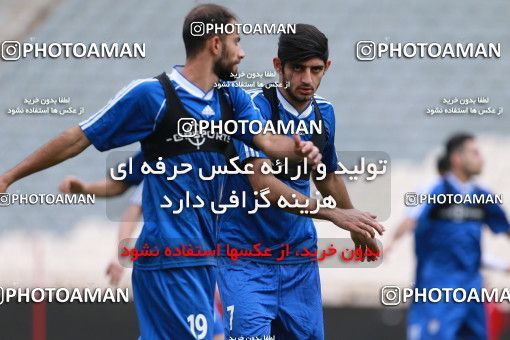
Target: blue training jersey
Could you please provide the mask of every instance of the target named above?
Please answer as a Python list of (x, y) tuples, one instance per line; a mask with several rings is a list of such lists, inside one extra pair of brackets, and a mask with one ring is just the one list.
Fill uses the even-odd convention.
[[(431, 202), (421, 207), (417, 214), (417, 225), (415, 231), (415, 251), (417, 259), (416, 280), (416, 287), (421, 288), (472, 287), (481, 287), (481, 277), (479, 271), (481, 260), (481, 234), (482, 226), (486, 225), (495, 233), (506, 232), (510, 230), (510, 226), (504, 212), (498, 203), (482, 204), (467, 203), (458, 205), (450, 205)], [(456, 195), (487, 195), (491, 194), (474, 183), (462, 184), (452, 174), (440, 179), (430, 192), (431, 195), (449, 194)]]
[[(273, 257), (247, 257), (255, 261), (274, 263), (284, 249), (289, 245), (289, 255), (277, 263), (296, 263), (310, 261), (310, 258), (295, 256), (296, 250), (302, 251), (305, 247), (312, 252), (317, 249), (317, 235), (312, 219), (303, 215), (298, 215), (287, 212), (274, 205), (260, 209), (254, 214), (247, 213), (255, 207), (253, 190), (246, 175), (235, 174), (227, 177), (223, 192), (222, 201), (227, 202), (234, 189), (238, 195), (243, 191), (247, 193), (246, 206), (228, 210), (225, 214), (219, 216), (219, 242), (223, 250), (228, 246), (249, 251), (257, 243), (261, 243), (261, 251), (267, 247), (271, 248)], [(322, 161), (326, 167), (327, 173), (334, 172), (337, 168), (337, 158), (334, 144), (335, 126), (335, 117), (332, 105), (323, 98), (316, 96), (315, 99), (320, 109), (323, 120), (322, 133), (327, 133), (327, 144), (322, 153)], [(304, 120), (309, 128), (311, 121), (315, 121), (315, 111), (312, 103), (302, 112), (298, 112), (283, 96), (278, 89), (277, 93), (279, 104), (280, 119), (286, 124), (292, 119), (296, 127), (299, 121)], [(234, 145), (241, 163), (250, 158), (268, 158), (264, 153), (253, 149), (241, 141), (234, 140)], [(249, 91), (254, 103), (258, 107), (266, 121), (271, 120), (271, 107), (269, 101), (265, 98), (260, 89)], [(282, 180), (285, 184), (306, 196), (310, 196), (310, 180), (300, 179), (296, 180)], [(312, 139), (312, 134), (300, 136), (303, 141)]]
[[(123, 180), (122, 181), (125, 185), (130, 186), (135, 186), (140, 184), (143, 180), (143, 176), (141, 170), (144, 160), (143, 152), (139, 151), (132, 156), (131, 155), (132, 167), (133, 172), (127, 172)], [(130, 160), (127, 160), (123, 163), (126, 163)]]
[[(161, 160), (165, 163), (166, 174), (146, 174), (144, 178), (142, 205), (144, 225), (136, 246), (140, 251), (146, 243), (153, 250), (159, 250), (162, 254), (166, 245), (172, 248), (191, 245), (195, 249), (200, 246), (204, 249), (214, 249), (216, 242), (216, 220), (211, 208), (211, 201), (218, 202), (220, 193), (225, 177), (217, 174), (212, 180), (202, 181), (199, 177), (199, 167), (209, 173), (212, 166), (222, 166), (226, 164), (224, 153), (200, 151), (171, 157)], [(92, 144), (101, 152), (143, 140), (153, 133), (165, 114), (167, 105), (163, 88), (156, 78), (136, 80), (119, 92), (104, 108), (80, 124), (83, 131)], [(185, 78), (180, 72), (180, 67), (175, 66), (169, 77), (184, 107), (192, 117), (198, 120), (214, 120), (218, 122), (221, 118), (219, 92), (215, 87), (206, 93)], [(153, 269), (216, 264), (216, 258), (209, 256), (191, 256), (169, 257), (160, 255), (156, 257), (140, 257), (134, 263), (135, 268), (144, 269)], [(233, 107), (234, 120), (262, 120), (260, 113), (254, 106), (250, 97), (244, 90), (234, 86), (226, 86), (227, 94)], [(204, 202), (204, 208), (185, 208), (178, 214), (173, 214), (177, 204), (170, 208), (162, 208), (165, 195), (175, 201), (186, 198), (186, 191), (194, 198), (197, 194)], [(173, 180), (167, 180), (167, 176), (174, 176), (174, 166), (181, 170), (181, 163), (188, 163), (192, 165), (192, 170), (178, 176)], [(234, 134), (233, 138), (238, 138), (251, 145), (253, 135)], [(155, 170), (158, 160), (147, 162)]]

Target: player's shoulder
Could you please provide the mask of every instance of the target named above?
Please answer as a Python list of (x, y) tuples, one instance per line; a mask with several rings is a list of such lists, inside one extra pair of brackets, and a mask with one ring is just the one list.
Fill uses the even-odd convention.
[(446, 181), (444, 177), (439, 177), (426, 188), (425, 188), (423, 193), (426, 194), (441, 194), (446, 193), (447, 189), (447, 186)]
[(246, 90), (246, 91), (251, 98), (254, 99), (254, 98), (259, 96), (263, 96), (263, 92), (262, 88), (251, 88), (253, 89)]
[(250, 97), (255, 106), (259, 109), (266, 119), (270, 116), (271, 106), (268, 99), (267, 99), (263, 93), (263, 92), (262, 88), (254, 88), (246, 91)]
[[(245, 102), (250, 100), (250, 95), (249, 91), (251, 91), (239, 86), (239, 83), (238, 83), (234, 81), (229, 81), (221, 80), (219, 83), (218, 90), (220, 91), (224, 91), (225, 94), (235, 101), (241, 100), (241, 101)], [(253, 99), (252, 97), (251, 100)]]
[(325, 109), (333, 111), (333, 106), (331, 102), (327, 99), (317, 94), (315, 94), (314, 97), (314, 99), (318, 105), (322, 112), (322, 109)]
[(476, 191), (484, 195), (492, 195), (493, 193), (493, 191), (488, 188), (489, 187), (484, 184), (476, 183), (474, 183), (474, 187)]
[(153, 94), (157, 91), (162, 91), (162, 86), (156, 78), (143, 78), (137, 79), (132, 81), (119, 92), (126, 95), (137, 96), (145, 96), (149, 94)]
[(325, 120), (331, 122), (331, 124), (334, 124), (335, 119), (333, 106), (331, 102), (325, 98), (316, 94), (315, 93), (314, 98), (314, 99), (317, 104), (322, 115)]
[(247, 91), (247, 92), (256, 105), (257, 104), (265, 104), (269, 105), (269, 101), (264, 94), (262, 89), (260, 88), (254, 88), (256, 89), (251, 89)]

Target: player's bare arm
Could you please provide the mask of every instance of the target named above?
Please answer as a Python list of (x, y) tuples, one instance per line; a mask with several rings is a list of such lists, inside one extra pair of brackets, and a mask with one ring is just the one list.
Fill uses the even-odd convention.
[(276, 158), (282, 158), (286, 157), (292, 160), (301, 161), (305, 158), (307, 158), (308, 163), (314, 167), (318, 165), (322, 158), (318, 148), (310, 141), (301, 141), (299, 135), (294, 135), (292, 139), (286, 136), (280, 135), (264, 134), (260, 134), (253, 137), (253, 143), (265, 153), (271, 157)]
[[(263, 164), (271, 164), (270, 159), (260, 158), (250, 158), (247, 162), (253, 163), (254, 174), (248, 176), (251, 185), (254, 190), (259, 191), (265, 188), (270, 188), (270, 193), (266, 196), (271, 203), (275, 204), (281, 196), (289, 200), (298, 200), (299, 203), (303, 203), (309, 200), (308, 211), (314, 211), (317, 206), (317, 200), (312, 199), (289, 187), (284, 183), (272, 175), (262, 175), (261, 168)], [(382, 234), (385, 228), (375, 221), (375, 216), (352, 209), (338, 209), (320, 208), (318, 212), (314, 217), (332, 222), (343, 229), (361, 234), (369, 238), (375, 237), (375, 232)], [(296, 214), (300, 214), (301, 208), (293, 208), (289, 207), (284, 210)]]
[(124, 193), (130, 186), (121, 181), (117, 181), (110, 178), (106, 178), (91, 183), (83, 181), (76, 177), (72, 176), (68, 176), (61, 182), (59, 186), (59, 190), (64, 193), (77, 194), (93, 194), (99, 197), (113, 197), (118, 196)]
[(0, 192), (5, 192), (9, 186), (18, 180), (37, 172), (51, 167), (77, 155), (86, 149), (91, 144), (79, 126), (73, 126), (65, 131), (49, 142), (41, 147), (13, 168), (0, 176)]
[[(142, 213), (141, 206), (137, 204), (130, 204), (124, 212), (122, 216), (122, 220), (119, 227), (117, 241), (117, 246), (124, 240), (132, 237), (138, 221), (140, 218)], [(110, 261), (106, 269), (106, 274), (109, 278), (110, 284), (117, 287), (119, 283), (124, 271), (124, 267), (119, 263), (118, 257), (116, 257)]]

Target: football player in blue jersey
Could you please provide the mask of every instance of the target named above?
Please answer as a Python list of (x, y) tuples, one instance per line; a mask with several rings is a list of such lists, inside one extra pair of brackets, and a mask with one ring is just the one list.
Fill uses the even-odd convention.
[[(120, 92), (101, 110), (79, 125), (68, 129), (0, 177), (0, 193), (5, 192), (12, 183), (34, 173), (55, 165), (79, 154), (92, 144), (101, 152), (140, 141), (144, 159), (152, 169), (167, 169), (163, 174), (148, 174), (144, 176), (143, 203), (144, 226), (136, 246), (141, 250), (146, 243), (153, 249), (173, 248), (190, 243), (203, 249), (214, 249), (216, 244), (216, 219), (210, 207), (212, 202), (218, 201), (225, 176), (219, 175), (208, 181), (198, 181), (200, 168), (210, 169), (214, 166), (224, 166), (226, 162), (224, 152), (230, 136), (205, 136), (198, 146), (192, 138), (179, 136), (178, 119), (209, 120), (263, 121), (260, 112), (255, 108), (249, 95), (237, 86), (215, 86), (218, 82), (227, 85), (244, 55), (238, 33), (224, 34), (218, 31), (204, 32), (200, 35), (193, 31), (192, 23), (223, 25), (236, 22), (236, 16), (222, 6), (208, 4), (195, 7), (184, 19), (183, 36), (186, 52), (186, 65), (173, 67), (170, 74), (162, 73), (157, 77), (134, 81)], [(200, 256), (173, 257), (142, 257), (135, 261), (132, 279), (135, 303), (142, 339), (212, 339), (214, 289), (216, 280), (216, 258)], [(295, 161), (307, 158), (309, 164), (318, 165), (321, 159), (320, 151), (310, 142), (272, 134), (245, 134), (238, 131), (231, 136), (274, 157), (289, 157)], [(193, 197), (199, 195), (206, 208), (200, 209), (188, 207), (178, 214), (160, 207), (164, 196), (175, 198), (183, 197), (187, 191)], [(168, 180), (183, 163), (192, 164), (192, 170), (172, 180)]]
[[(102, 180), (91, 183), (84, 182), (75, 177), (68, 177), (63, 180), (59, 188), (63, 193), (81, 193), (90, 194), (97, 193), (103, 197), (112, 197), (120, 195), (130, 187), (136, 185), (135, 191), (131, 195), (128, 206), (123, 213), (118, 230), (118, 234), (115, 258), (109, 262), (106, 271), (110, 284), (116, 286), (118, 285), (124, 272), (125, 266), (120, 264), (119, 259), (118, 246), (133, 236), (136, 226), (142, 215), (142, 197), (143, 183), (137, 180), (141, 177), (133, 171), (132, 176), (128, 176), (122, 181), (113, 180), (108, 177)], [(215, 293), (213, 337), (213, 340), (224, 340), (224, 330), (222, 316), (220, 307), (219, 295)], [(132, 157), (133, 167), (136, 168), (141, 166), (140, 157), (141, 153), (137, 153)]]
[[(274, 166), (279, 161), (264, 153), (253, 149), (241, 141), (234, 141), (229, 154), (230, 159), (237, 157), (241, 167), (251, 164), (254, 171), (252, 175), (234, 174), (228, 176), (224, 189), (225, 197), (232, 191), (251, 193), (245, 207), (231, 210), (219, 217), (219, 244), (243, 250), (250, 250), (257, 243), (261, 249), (270, 248), (272, 256), (258, 257), (231, 258), (225, 253), (220, 257), (218, 267), (218, 281), (224, 313), (225, 334), (226, 338), (274, 337), (278, 339), (324, 339), (324, 331), (320, 282), (317, 258), (298, 256), (305, 248), (313, 252), (317, 250), (317, 235), (311, 216), (331, 221), (340, 227), (350, 231), (356, 246), (370, 246), (373, 251), (377, 251), (377, 245), (373, 237), (376, 231), (380, 233), (385, 229), (378, 224), (373, 215), (353, 209), (342, 177), (336, 174), (338, 160), (334, 143), (335, 135), (335, 114), (331, 103), (315, 94), (331, 62), (328, 58), (328, 42), (326, 36), (312, 25), (297, 24), (295, 34), (282, 34), (279, 39), (277, 56), (273, 61), (281, 86), (269, 86), (251, 92), (251, 97), (267, 121), (290, 123), (305, 122), (308, 127), (312, 121), (323, 127), (322, 131), (302, 135), (303, 140), (312, 140), (322, 153), (321, 174), (314, 172), (304, 175), (304, 164), (291, 164), (286, 173), (263, 175), (261, 168)], [(300, 204), (309, 199), (311, 176), (323, 197), (332, 196), (338, 204), (336, 209), (321, 208), (316, 215), (305, 215), (299, 210), (313, 211), (318, 201), (312, 199), (308, 208), (289, 208), (285, 211), (278, 208), (276, 203), (282, 196), (291, 201), (297, 200)], [(273, 205), (254, 214), (250, 213), (255, 207), (254, 191), (263, 192), (266, 188), (270, 190), (266, 197)]]
[[(416, 215), (415, 240), (415, 251), (417, 259), (415, 286), (418, 290), (436, 288), (464, 289), (467, 295), (474, 288), (480, 297), (483, 285), (480, 267), (482, 262), (481, 249), (481, 236), (482, 228), (485, 224), (493, 233), (509, 233), (510, 225), (498, 200), (487, 198), (495, 196), (474, 182), (474, 177), (482, 172), (483, 159), (474, 136), (463, 133), (452, 136), (448, 141), (446, 147), (446, 155), (449, 165), (449, 172), (439, 179), (428, 194), (431, 198), (421, 205)], [(408, 339), (487, 339), (486, 317), (483, 302), (473, 301), (459, 303), (455, 301), (443, 299), (437, 303), (414, 301), (410, 308), (408, 320)], [(469, 199), (453, 202), (443, 197), (464, 197)], [(475, 200), (475, 197), (486, 197), (485, 202)]]

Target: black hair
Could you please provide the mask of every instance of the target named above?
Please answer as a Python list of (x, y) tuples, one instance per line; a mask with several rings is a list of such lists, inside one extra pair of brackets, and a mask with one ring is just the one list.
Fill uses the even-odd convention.
[[(212, 31), (203, 30), (206, 24), (225, 25), (234, 20), (237, 20), (236, 16), (229, 10), (222, 6), (214, 4), (204, 4), (194, 7), (187, 15), (184, 21), (182, 34), (186, 52), (186, 58), (190, 58), (194, 56), (203, 49), (207, 40), (213, 36), (220, 35)], [(202, 30), (200, 30), (200, 26), (202, 26)], [(197, 26), (192, 27), (192, 24)]]
[(447, 173), (450, 169), (450, 166), (448, 156), (447, 158), (446, 154), (442, 154), (437, 160), (437, 165), (436, 163), (438, 173), (442, 176)]
[(280, 35), (278, 45), (278, 57), (281, 61), (282, 67), (288, 62), (305, 61), (317, 57), (327, 63), (329, 53), (328, 46), (328, 38), (319, 30), (315, 26), (307, 24), (296, 24), (295, 28), (295, 32), (289, 32)]
[(459, 151), (462, 151), (465, 142), (469, 140), (473, 140), (475, 137), (472, 135), (468, 133), (458, 133), (449, 138), (446, 144), (446, 156), (448, 160), (449, 161), (452, 154)]

